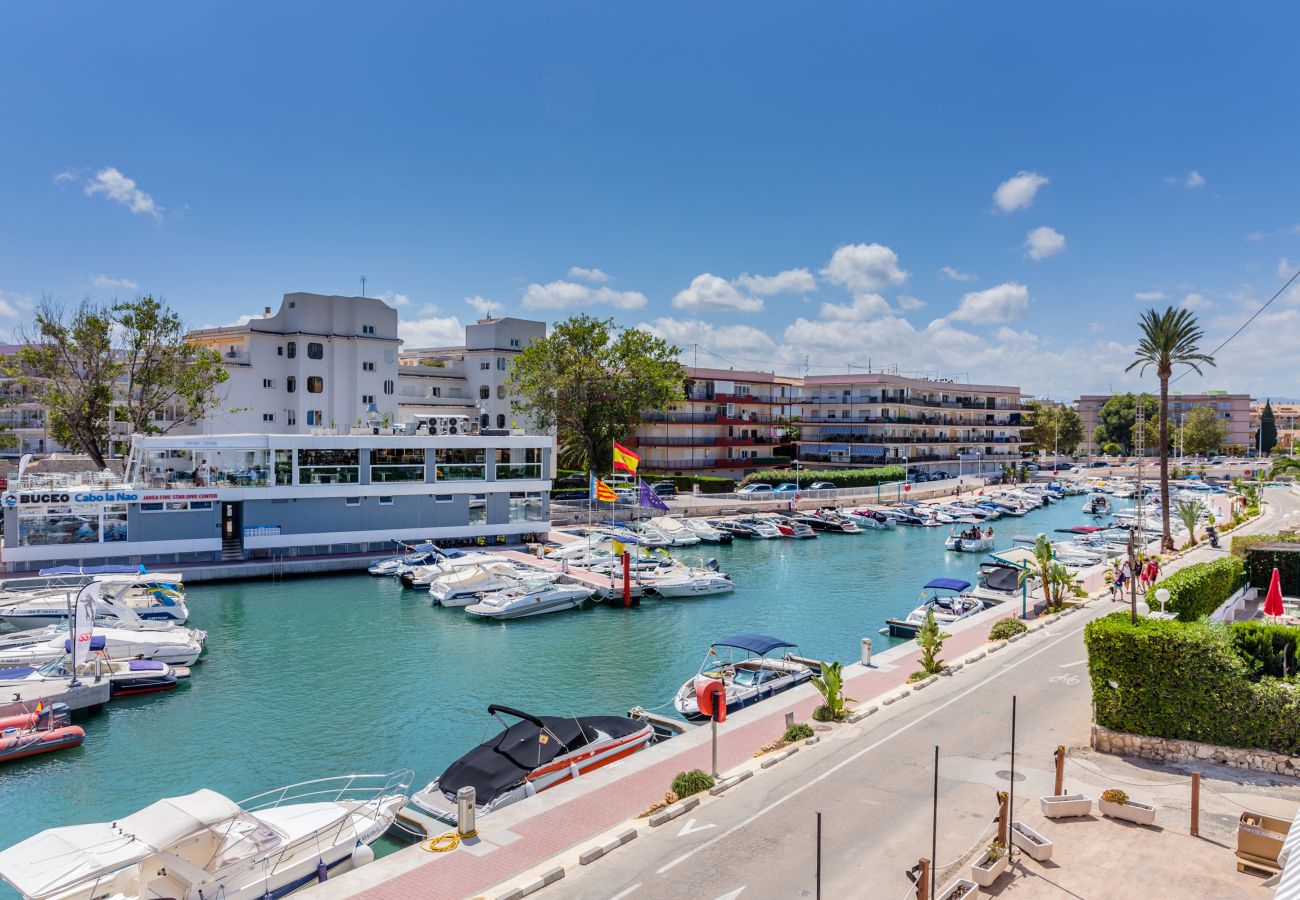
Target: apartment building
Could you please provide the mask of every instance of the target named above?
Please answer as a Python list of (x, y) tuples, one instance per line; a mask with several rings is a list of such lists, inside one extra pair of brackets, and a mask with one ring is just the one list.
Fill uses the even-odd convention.
[[(1276, 402), (1271, 404), (1277, 433), (1277, 447), (1288, 448), (1300, 438), (1300, 403)], [(1259, 447), (1258, 438), (1261, 416), (1265, 404), (1261, 402), (1254, 402), (1251, 409), (1251, 439), (1247, 446), (1253, 450)]]
[(963, 469), (968, 472), (996, 470), (1001, 464), (1021, 459), (1022, 393), (1018, 386), (979, 385), (878, 373), (854, 373), (846, 375), (814, 376), (802, 379), (802, 416), (800, 421), (799, 458), (802, 462), (833, 467), (890, 464), (916, 465), (924, 469)]
[[(1254, 440), (1251, 400), (1249, 394), (1233, 394), (1220, 390), (1210, 390), (1202, 393), (1188, 394), (1172, 390), (1169, 399), (1169, 419), (1171, 430), (1176, 429), (1180, 419), (1198, 407), (1210, 407), (1227, 425), (1229, 430), (1224, 444), (1251, 447)], [(1100, 422), (1100, 409), (1113, 395), (1102, 395), (1082, 395), (1076, 400), (1075, 405), (1083, 424), (1083, 440), (1079, 451), (1086, 454), (1097, 454), (1099, 450), (1093, 439), (1094, 433)]]
[(799, 380), (762, 372), (688, 367), (683, 399), (661, 412), (646, 413), (634, 437), (644, 470), (677, 474), (723, 474), (734, 478), (762, 466), (790, 459), (774, 457), (774, 447), (788, 441), (789, 426), (801, 416), (801, 389)]
[[(14, 459), (29, 453), (38, 455), (67, 450), (49, 435), (47, 413), (43, 405), (33, 399), (28, 389), (10, 379), (5, 379), (0, 385), (0, 434), (4, 439), (0, 444), (0, 457)], [(20, 345), (0, 345), (0, 356), (12, 356), (20, 349)]]

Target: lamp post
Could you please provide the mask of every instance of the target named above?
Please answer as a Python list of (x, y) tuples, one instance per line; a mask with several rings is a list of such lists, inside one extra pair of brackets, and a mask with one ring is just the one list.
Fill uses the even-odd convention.
[(1162, 615), (1165, 611), (1165, 606), (1171, 596), (1169, 590), (1163, 587), (1156, 589), (1155, 596), (1160, 605), (1160, 611)]

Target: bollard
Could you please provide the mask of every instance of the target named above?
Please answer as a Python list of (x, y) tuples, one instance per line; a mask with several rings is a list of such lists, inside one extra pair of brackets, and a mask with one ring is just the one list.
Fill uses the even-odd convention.
[(1009, 845), (1009, 797), (1007, 792), (1003, 791), (997, 791), (998, 807), (998, 842), (1006, 849)]
[(1199, 772), (1194, 772), (1191, 777), (1191, 802), (1190, 825), (1190, 835), (1194, 837), (1199, 837), (1200, 786), (1201, 776)]
[(794, 725), (794, 711), (788, 711), (785, 715), (785, 726), (787, 730)]
[(628, 551), (624, 551), (622, 555), (622, 571), (623, 585), (622, 592), (623, 606), (628, 609), (631, 605), (630, 561), (630, 555)]
[(1063, 745), (1059, 745), (1054, 753), (1055, 759), (1055, 773), (1054, 796), (1062, 796), (1064, 792), (1064, 767), (1066, 756), (1066, 752)]
[(457, 833), (462, 838), (469, 838), (477, 835), (476, 826), (476, 789), (472, 786), (466, 786), (459, 789), (457, 793)]
[(864, 637), (861, 641), (861, 660), (864, 667), (871, 667), (871, 659), (872, 643), (870, 637)]
[(930, 888), (931, 874), (931, 861), (926, 858), (921, 858), (918, 863), (917, 869), (918, 873), (916, 884), (916, 894), (917, 900), (930, 900), (931, 894)]

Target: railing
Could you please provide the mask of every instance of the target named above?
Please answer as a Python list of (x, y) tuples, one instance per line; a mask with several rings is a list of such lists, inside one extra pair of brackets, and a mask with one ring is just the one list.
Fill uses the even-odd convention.
[(710, 435), (706, 436), (660, 436), (638, 437), (638, 443), (642, 446), (688, 447), (693, 446), (757, 446), (774, 444), (774, 440), (769, 436), (723, 436)]
[(437, 464), (435, 468), (435, 481), (485, 480), (485, 464)]
[(531, 464), (515, 464), (501, 463), (496, 465), (495, 476), (497, 480), (541, 479), (541, 464), (537, 463)]
[(765, 466), (788, 462), (784, 459), (775, 457), (754, 457), (741, 459), (731, 458), (724, 458), (708, 460), (693, 459), (679, 460), (666, 460), (647, 458), (642, 461), (642, 466), (648, 470), (662, 471), (684, 469), (725, 468), (739, 468)]
[(247, 812), (276, 808), (287, 803), (316, 802), (341, 802), (350, 801), (364, 804), (387, 796), (405, 795), (409, 792), (414, 776), (413, 770), (401, 769), (387, 774), (359, 774), (318, 779), (296, 783), (256, 795), (241, 801), (238, 805)]

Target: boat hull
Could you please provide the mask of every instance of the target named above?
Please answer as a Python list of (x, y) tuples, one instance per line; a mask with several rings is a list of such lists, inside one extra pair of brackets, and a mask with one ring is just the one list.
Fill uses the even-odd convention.
[[(727, 712), (730, 713), (750, 706), (789, 690), (810, 680), (813, 673), (809, 670), (801, 673), (785, 675), (773, 679), (757, 688), (737, 691), (734, 695), (729, 692), (727, 700)], [(705, 721), (708, 717), (700, 714), (698, 710), (675, 701), (676, 710), (689, 721)]]
[(10, 735), (0, 734), (0, 762), (4, 762), (78, 746), (84, 742), (85, 732), (80, 726), (69, 725), (57, 728), (39, 731), (25, 731)]

